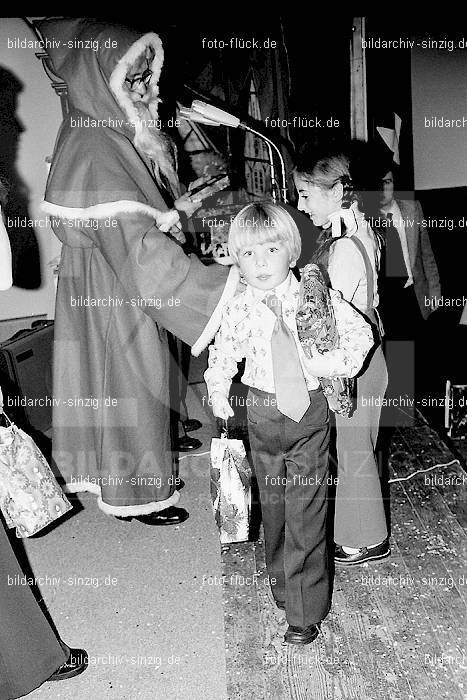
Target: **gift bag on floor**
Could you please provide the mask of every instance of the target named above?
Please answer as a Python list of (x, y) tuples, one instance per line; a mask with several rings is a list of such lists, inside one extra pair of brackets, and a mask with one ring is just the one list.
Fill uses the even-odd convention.
[(20, 538), (32, 536), (70, 510), (72, 506), (63, 493), (44, 457), (30, 436), (15, 425), (2, 413), (9, 426), (0, 428), (0, 507), (8, 528), (16, 527), (16, 535)]
[(247, 461), (245, 448), (242, 441), (237, 439), (229, 439), (226, 427), (219, 438), (213, 438), (211, 444), (211, 497), (215, 519), (220, 531), (220, 540), (222, 544), (227, 543), (247, 541), (249, 533), (249, 525), (251, 502), (251, 469)]

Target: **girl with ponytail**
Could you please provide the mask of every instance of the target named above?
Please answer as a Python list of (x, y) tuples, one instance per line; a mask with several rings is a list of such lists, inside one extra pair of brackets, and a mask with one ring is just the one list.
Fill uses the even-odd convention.
[(377, 310), (379, 300), (377, 282), (381, 249), (380, 243), (359, 207), (360, 199), (352, 181), (349, 158), (343, 153), (336, 150), (319, 153), (303, 152), (296, 162), (294, 181), (299, 196), (298, 209), (309, 215), (315, 225), (323, 228), (312, 261), (319, 265), (332, 288), (339, 291), (373, 326), (376, 343), (357, 378), (357, 398), (355, 411), (349, 419), (336, 413), (338, 469), (338, 482), (336, 494), (334, 535), (335, 543), (335, 561), (337, 565), (349, 566), (388, 556), (390, 552), (387, 527), (375, 450), (379, 427), (381, 405), (387, 386), (387, 369), (380, 342), (382, 330)]

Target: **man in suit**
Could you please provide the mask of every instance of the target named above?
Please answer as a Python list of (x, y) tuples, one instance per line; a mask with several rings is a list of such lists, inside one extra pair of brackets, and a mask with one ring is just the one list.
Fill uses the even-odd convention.
[(414, 199), (410, 200), (395, 198), (395, 179), (397, 166), (393, 165), (383, 176), (380, 203), (380, 223), (386, 242), (382, 257), (381, 300), (380, 308), (385, 332), (386, 352), (390, 376), (389, 396), (398, 397), (419, 398), (423, 390), (422, 383), (425, 373), (422, 366), (423, 355), (420, 351), (423, 338), (426, 334), (425, 321), (436, 308), (441, 292), (439, 275), (420, 203)]
[[(393, 250), (392, 241), (387, 246), (387, 255), (391, 253), (391, 259), (385, 261), (397, 275), (387, 271), (383, 288), (390, 285), (401, 301), (405, 300), (403, 315), (399, 314), (392, 303), (387, 305), (391, 307), (386, 310), (387, 322), (391, 321), (391, 327), (386, 329), (387, 333), (395, 336), (401, 335), (402, 329), (412, 328), (414, 320), (417, 325), (428, 317), (436, 308), (436, 301), (441, 297), (441, 292), (438, 268), (433, 253), (421, 206), (418, 201), (394, 198), (394, 169), (387, 171), (382, 179), (381, 213), (388, 219), (392, 219), (392, 224), (398, 235), (395, 241), (399, 250)], [(403, 264), (398, 267), (401, 252)], [(409, 323), (407, 309), (409, 309), (411, 318)], [(396, 311), (394, 320), (391, 311)]]

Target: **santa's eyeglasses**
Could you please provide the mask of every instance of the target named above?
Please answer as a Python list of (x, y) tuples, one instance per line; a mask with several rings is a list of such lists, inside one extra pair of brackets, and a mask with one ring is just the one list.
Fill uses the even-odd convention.
[(149, 59), (146, 59), (147, 64), (147, 68), (142, 73), (137, 75), (132, 78), (125, 77), (125, 81), (129, 84), (131, 91), (136, 83), (141, 83), (147, 88), (149, 85), (153, 72), (150, 67)]

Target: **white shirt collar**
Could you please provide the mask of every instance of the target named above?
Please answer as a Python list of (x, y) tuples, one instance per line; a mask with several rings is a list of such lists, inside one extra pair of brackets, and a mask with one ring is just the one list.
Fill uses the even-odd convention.
[(401, 212), (396, 200), (394, 199), (393, 199), (389, 207), (390, 208), (381, 208), (381, 212), (385, 215), (387, 216), (388, 213), (392, 213), (394, 219), (399, 219), (401, 216)]

